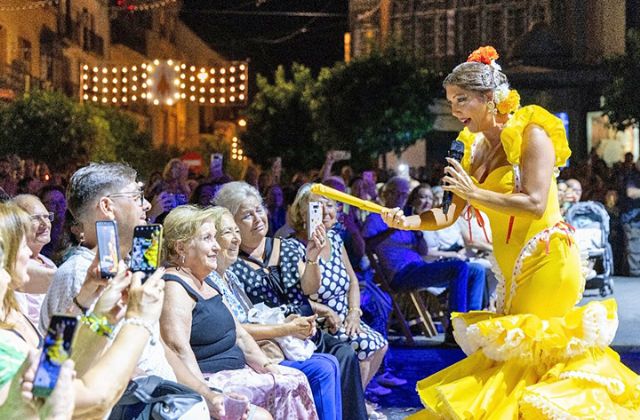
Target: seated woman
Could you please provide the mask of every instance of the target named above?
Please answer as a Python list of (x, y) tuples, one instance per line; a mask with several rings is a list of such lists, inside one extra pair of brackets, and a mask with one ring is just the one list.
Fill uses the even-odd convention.
[[(388, 347), (388, 342), (382, 335), (361, 321), (362, 311), (360, 307), (360, 292), (357, 278), (348, 258), (342, 239), (333, 230), (329, 230), (328, 236), (330, 247), (323, 249), (319, 256), (318, 263), (321, 267), (322, 276), (321, 285), (317, 293), (311, 296), (313, 300), (327, 307), (324, 322), (320, 325), (342, 341), (348, 342), (357, 354), (360, 364), (362, 383), (365, 388), (379, 368)], [(330, 229), (336, 213), (336, 205), (335, 201), (310, 193), (311, 183), (301, 187), (289, 211), (289, 222), (296, 232), (295, 238), (301, 254), (307, 242), (307, 231), (308, 205), (310, 201), (316, 201), (321, 203), (324, 227)]]
[[(292, 336), (304, 340), (314, 335), (316, 331), (316, 316), (303, 317), (295, 314), (290, 315), (283, 324), (255, 324), (249, 323), (248, 314), (253, 305), (244, 292), (242, 284), (233, 272), (227, 269), (237, 260), (240, 242), (240, 232), (231, 214), (226, 208), (220, 207), (213, 208), (216, 231), (216, 239), (221, 248), (217, 256), (217, 269), (209, 277), (219, 288), (226, 304), (232, 311), (237, 319), (243, 324), (243, 328), (256, 340), (266, 340), (283, 337)], [(311, 386), (318, 415), (322, 419), (342, 419), (339, 367), (337, 359), (332, 355), (315, 353), (308, 359), (303, 361), (283, 360), (280, 364), (301, 370), (307, 377)]]
[(15, 203), (29, 214), (29, 218), (31, 222), (31, 227), (27, 236), (27, 244), (32, 254), (28, 264), (29, 281), (21, 291), (15, 293), (16, 299), (20, 305), (22, 312), (26, 314), (34, 325), (38, 325), (40, 316), (40, 309), (49, 286), (57, 269), (55, 263), (41, 253), (44, 246), (51, 241), (52, 220), (55, 214), (49, 212), (37, 196), (22, 193), (14, 198)]
[[(221, 389), (228, 384), (241, 384), (251, 389), (253, 394), (251, 402), (266, 409), (276, 418), (316, 419), (317, 416), (308, 382), (299, 370), (272, 364), (249, 334), (240, 326), (224, 303), (219, 290), (207, 277), (217, 266), (217, 258), (220, 248), (215, 238), (216, 232), (212, 210), (188, 205), (176, 208), (167, 215), (164, 224), (164, 246), (168, 268), (163, 277), (166, 282), (165, 302), (160, 324), (162, 336), (168, 346), (172, 348), (194, 375), (214, 388)], [(268, 414), (262, 411), (260, 417), (268, 419)]]
[[(80, 325), (74, 343), (75, 352), (72, 356), (77, 370), (77, 378), (72, 380), (72, 400), (70, 410), (59, 418), (68, 418), (71, 414), (78, 418), (105, 418), (124, 390), (149, 339), (149, 330), (144, 326), (158, 321), (163, 300), (164, 286), (158, 273), (153, 275), (142, 286), (140, 274), (129, 275), (122, 269), (104, 290), (92, 313), (82, 320), (89, 325)], [(0, 237), (2, 241), (4, 255), (2, 268), (10, 274), (9, 288), (0, 284), (0, 293), (3, 297), (0, 319), (0, 344), (12, 343), (11, 358), (3, 358), (2, 373), (9, 372), (9, 379), (15, 375), (28, 354), (42, 348), (43, 338), (36, 328), (20, 310), (13, 295), (15, 288), (19, 288), (29, 280), (27, 268), (31, 251), (27, 248), (26, 235), (30, 227), (29, 215), (14, 204), (2, 203), (0, 207)], [(107, 314), (113, 315), (117, 312), (125, 315), (123, 325), (108, 349), (103, 352), (108, 342), (107, 331), (102, 328)], [(123, 292), (128, 286), (128, 303), (125, 313), (119, 305), (117, 311), (113, 310), (120, 302)], [(6, 386), (0, 390), (0, 405), (8, 392)], [(87, 276), (97, 271), (97, 258)], [(117, 321), (122, 317), (117, 315), (110, 321)], [(64, 375), (69, 375), (67, 364)], [(0, 418), (17, 418), (13, 416)], [(88, 353), (85, 349), (94, 350)]]
[[(284, 305), (288, 312), (306, 316), (316, 313), (320, 316), (326, 316), (321, 305), (309, 301), (305, 295), (316, 293), (320, 286), (321, 274), (317, 259), (322, 248), (328, 246), (324, 227), (320, 225), (314, 234), (314, 238), (308, 245), (304, 256), (300, 255), (299, 249), (295, 240), (287, 239), (283, 240), (267, 237), (268, 227), (267, 213), (262, 203), (262, 198), (256, 189), (244, 182), (232, 182), (227, 184), (219, 191), (213, 203), (229, 209), (240, 231), (241, 241), (238, 261), (229, 268), (240, 280), (247, 295), (254, 304), (262, 302), (271, 307)], [(351, 346), (320, 330), (314, 337), (316, 344), (316, 353), (330, 353), (336, 357), (340, 365), (340, 370), (343, 418), (354, 419), (366, 419), (367, 416), (358, 360)]]

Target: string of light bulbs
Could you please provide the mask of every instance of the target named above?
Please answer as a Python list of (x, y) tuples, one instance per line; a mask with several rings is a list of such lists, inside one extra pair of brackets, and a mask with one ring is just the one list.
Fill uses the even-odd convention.
[(16, 1), (14, 5), (0, 5), (0, 11), (11, 12), (15, 11), (19, 11), (32, 10), (49, 6), (57, 6), (57, 0), (40, 0), (38, 1), (28, 2), (20, 1)]
[(128, 0), (118, 0), (115, 7), (114, 5), (111, 9), (114, 11), (122, 11), (129, 12), (146, 11), (160, 8), (174, 5), (178, 0), (161, 0), (157, 1), (153, 0), (140, 0), (136, 1)]

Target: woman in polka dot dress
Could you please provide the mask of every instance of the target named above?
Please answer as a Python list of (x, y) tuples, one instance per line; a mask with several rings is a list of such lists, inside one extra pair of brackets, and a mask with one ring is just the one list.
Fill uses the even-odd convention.
[(349, 262), (341, 237), (329, 228), (336, 222), (336, 205), (334, 201), (310, 193), (310, 183), (300, 188), (294, 202), (289, 211), (289, 223), (296, 232), (300, 252), (304, 252), (307, 236), (306, 229), (307, 211), (309, 201), (317, 201), (322, 204), (323, 214), (323, 223), (327, 229), (330, 247), (325, 247), (318, 260), (322, 270), (322, 280), (318, 292), (309, 298), (327, 307), (325, 320), (322, 326), (341, 340), (349, 343), (356, 352), (359, 360), (363, 384), (365, 388), (377, 371), (384, 357), (388, 346), (387, 340), (379, 333), (360, 320), (362, 313), (360, 306), (360, 294), (358, 280)]

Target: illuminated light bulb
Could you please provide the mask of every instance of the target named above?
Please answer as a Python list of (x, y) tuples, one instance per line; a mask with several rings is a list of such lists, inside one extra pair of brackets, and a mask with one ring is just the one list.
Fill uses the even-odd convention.
[(238, 139), (235, 135), (232, 139), (233, 142), (236, 143), (237, 143)]
[(191, 65), (193, 66), (190, 66), (189, 70), (192, 72), (195, 72), (196, 69), (195, 66)]
[(159, 105), (159, 101), (158, 99), (154, 99), (153, 102), (154, 105)]
[(186, 77), (187, 76), (183, 73), (181, 74), (180, 75), (180, 79), (185, 79)]
[(88, 80), (88, 74), (83, 74), (83, 80)]
[(136, 82), (138, 79), (138, 78), (135, 74), (132, 78), (132, 81)]
[(185, 93), (181, 93), (180, 95), (181, 99), (185, 99), (186, 98), (186, 94)]
[(179, 72), (180, 71), (180, 67), (176, 65), (174, 68), (175, 73), (176, 72)]
[(112, 69), (112, 73), (114, 73), (114, 74), (118, 72), (117, 68), (115, 67), (113, 68)]
[(86, 84), (83, 85), (83, 90), (88, 90), (89, 86)]
[(244, 71), (246, 67), (245, 66), (244, 64), (243, 64), (239, 66), (239, 69), (242, 71)]
[(157, 59), (156, 58), (153, 62), (153, 64), (157, 66), (158, 65), (160, 64), (160, 61)]
[(216, 69), (214, 68), (212, 68), (208, 71), (212, 74), (215, 74), (216, 73)]
[(200, 103), (204, 103), (205, 102), (205, 98), (204, 97), (200, 97), (199, 100)]
[(203, 87), (202, 86), (199, 90), (200, 93), (205, 93), (205, 88)]
[(154, 67), (150, 65), (148, 66), (147, 67), (146, 71), (150, 73), (153, 72), (154, 68)]
[(121, 71), (123, 72), (121, 73), (126, 73), (128, 72), (128, 68), (127, 67), (123, 67)]
[(194, 87), (196, 86), (190, 86), (190, 91), (193, 92), (194, 92), (196, 88)]
[(117, 78), (113, 78), (112, 81), (113, 84), (117, 84), (118, 83), (118, 79)]
[(225, 68), (221, 68), (220, 70), (220, 74), (224, 74), (226, 73), (226, 69)]
[(128, 99), (126, 98), (128, 97), (124, 97), (121, 99), (123, 100), (121, 101), (126, 103)]
[(93, 77), (92, 80), (95, 84), (96, 83), (98, 82), (98, 77)]
[(92, 98), (92, 101), (96, 102), (98, 101), (98, 97), (94, 95)]
[(102, 83), (106, 84), (107, 82), (108, 84), (108, 80), (106, 77), (102, 79)]
[[(153, 81), (154, 80), (150, 79), (146, 81), (146, 85), (148, 86), (152, 86), (153, 85)], [(144, 88), (144, 83), (143, 86)]]
[(107, 98), (105, 97), (103, 97), (101, 101), (103, 102), (101, 103), (107, 103)]
[(173, 95), (175, 99), (180, 99), (180, 93), (177, 92)]
[(166, 104), (170, 106), (172, 106), (174, 103), (173, 99), (170, 98), (166, 100)]
[(213, 98), (210, 98), (210, 103), (215, 103), (215, 98), (211, 97)]
[(190, 96), (190, 101), (195, 101), (196, 97), (195, 99), (195, 96), (191, 95), (193, 96)]
[(245, 85), (243, 84), (242, 83), (239, 87), (239, 88), (241, 91), (245, 90)]
[(122, 83), (127, 83), (128, 81), (128, 80), (125, 76), (122, 80)]
[(141, 96), (141, 98), (145, 99), (146, 98), (146, 94), (144, 93), (142, 93)]
[(180, 87), (181, 89), (185, 89), (186, 88), (186, 84), (182, 83), (181, 82)]
[(230, 77), (229, 80), (230, 83), (234, 83), (235, 81), (235, 77)]
[[(238, 125), (242, 127), (246, 126), (247, 124), (246, 120), (245, 119), (241, 119), (238, 121)], [(240, 99), (242, 99), (241, 97)]]
[(98, 92), (98, 88), (97, 86), (93, 86), (92, 91), (94, 92)]
[(143, 63), (141, 66), (142, 69), (146, 69), (147, 65), (146, 63)]
[(233, 65), (232, 68), (231, 66), (229, 70), (231, 73), (235, 73), (236, 69)]
[(216, 80), (215, 77), (211, 77), (213, 78), (210, 78), (210, 83), (214, 84), (215, 82), (216, 84)]
[(223, 97), (221, 98), (220, 99), (220, 103), (225, 103), (225, 101), (226, 101), (224, 97)]
[(102, 73), (105, 74), (108, 72), (108, 69), (105, 67), (102, 68)]
[(210, 88), (209, 92), (212, 94), (215, 93), (215, 88), (211, 87), (213, 88)]
[(125, 87), (123, 87), (122, 90), (123, 93), (126, 93), (128, 89)]
[(238, 154), (243, 154), (243, 149), (238, 149)]
[(226, 91), (224, 87), (220, 88), (220, 93), (225, 93)]
[(230, 96), (230, 98), (229, 98), (231, 102), (235, 102), (235, 98), (236, 100), (235, 96)]
[(137, 86), (134, 85), (131, 87), (132, 91), (137, 91)]
[(180, 66), (181, 69), (186, 69), (186, 64), (184, 63), (183, 62)]
[(148, 78), (147, 77), (147, 73), (141, 73), (141, 77), (144, 79)]
[(116, 103), (117, 102), (117, 98), (115, 97), (113, 97), (112, 100), (113, 103)]
[(246, 156), (242, 158), (244, 159), (242, 160), (245, 160), (246, 162), (247, 158)]
[(133, 95), (131, 99), (133, 100), (131, 101), (136, 101), (137, 100), (137, 96), (135, 95)]
[(172, 66), (174, 63), (172, 59), (168, 59), (170, 60), (167, 60), (167, 64), (170, 66)]
[(235, 90), (235, 87), (231, 86), (233, 87), (230, 87), (229, 91), (231, 92), (235, 92), (236, 88)]
[(240, 94), (238, 98), (240, 99), (238, 100), (243, 100), (245, 99), (245, 95), (244, 94)]
[(137, 70), (137, 66), (133, 66), (131, 70), (134, 72), (138, 71)]
[(175, 86), (179, 86), (180, 84), (180, 80), (179, 78), (175, 78), (174, 80), (174, 84)]
[(152, 99), (153, 97), (153, 93), (149, 92), (148, 94), (147, 92), (147, 97), (148, 99)]
[(84, 71), (87, 71), (89, 69), (88, 65), (84, 64), (86, 65), (82, 65), (84, 66), (82, 67)]
[(84, 94), (83, 97), (84, 100), (88, 100), (89, 96), (88, 94)]
[(246, 78), (247, 77), (243, 74), (242, 73), (239, 77), (241, 81), (242, 80), (244, 81)]
[(93, 67), (92, 70), (93, 72), (97, 73), (99, 69), (97, 68), (99, 67)]
[(145, 83), (143, 83), (142, 86), (143, 89), (146, 89), (147, 88), (147, 84)]
[(102, 90), (103, 93), (107, 93), (108, 92), (108, 88), (104, 87)]
[(203, 66), (200, 70), (200, 73), (206, 73), (206, 71), (204, 67)]
[(118, 90), (115, 86), (112, 90), (112, 93), (117, 94)]
[(237, 155), (233, 154), (232, 157), (232, 159), (237, 159)]
[(199, 72), (198, 77), (202, 84), (203, 83), (205, 82), (208, 76), (207, 73), (202, 72), (204, 73), (200, 73)]
[(224, 84), (226, 82), (225, 78), (220, 78), (219, 80), (221, 84)]
[(195, 77), (194, 76), (190, 76), (189, 81), (194, 82), (195, 81)]

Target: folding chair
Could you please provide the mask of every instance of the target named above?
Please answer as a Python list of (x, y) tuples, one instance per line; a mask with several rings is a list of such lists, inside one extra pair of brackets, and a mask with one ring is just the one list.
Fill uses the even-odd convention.
[[(375, 279), (379, 286), (391, 296), (393, 312), (389, 322), (393, 326), (393, 317), (410, 346), (416, 344), (409, 328), (418, 324), (426, 337), (432, 337), (438, 334), (432, 319), (431, 315), (418, 290), (407, 291), (399, 292), (392, 289), (389, 284), (390, 282), (380, 266), (379, 259), (375, 252), (368, 251), (367, 255), (370, 261), (371, 266), (375, 273)], [(410, 303), (409, 308), (406, 312), (402, 310), (401, 302), (408, 297)], [(407, 319), (410, 315), (409, 313), (412, 308), (418, 316), (412, 319)]]

